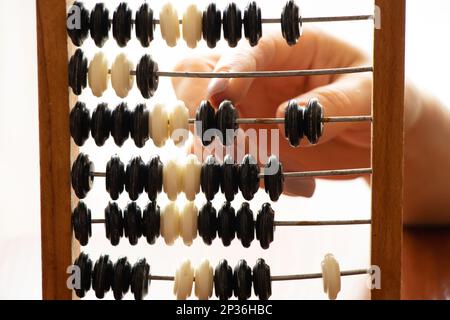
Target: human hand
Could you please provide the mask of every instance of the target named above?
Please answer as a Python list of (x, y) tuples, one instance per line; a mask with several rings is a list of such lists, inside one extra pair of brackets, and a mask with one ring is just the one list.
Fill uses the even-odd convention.
[[(290, 99), (296, 99), (301, 106), (305, 106), (310, 98), (318, 98), (323, 107), (325, 116), (346, 116), (367, 115), (371, 114), (371, 100), (372, 78), (370, 73), (281, 78), (233, 79), (203, 79), (173, 78), (172, 82), (177, 97), (185, 102), (190, 111), (190, 116), (194, 117), (201, 100), (209, 99), (216, 108), (224, 99), (233, 101), (241, 118), (284, 117), (284, 111)], [(371, 65), (370, 59), (358, 49), (330, 35), (315, 29), (306, 29), (297, 45), (290, 47), (279, 34), (265, 34), (256, 47), (250, 47), (243, 41), (235, 48), (224, 54), (212, 54), (189, 57), (179, 62), (175, 69), (179, 71), (206, 71), (225, 72), (338, 68)], [(370, 123), (329, 123), (325, 125), (323, 136), (315, 147), (310, 147), (304, 138), (300, 148), (292, 148), (284, 137), (284, 125), (280, 125), (279, 156), (286, 171), (318, 170), (356, 168), (370, 167), (370, 142), (371, 128)], [(285, 180), (285, 193), (311, 197), (315, 187), (314, 179), (290, 178)], [(244, 130), (250, 127), (257, 129), (271, 129), (277, 126), (240, 125)], [(347, 179), (353, 177), (338, 177), (338, 179)]]

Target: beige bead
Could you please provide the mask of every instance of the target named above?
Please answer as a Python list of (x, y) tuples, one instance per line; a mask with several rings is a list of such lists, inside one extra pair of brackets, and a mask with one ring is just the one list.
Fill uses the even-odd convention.
[(339, 265), (337, 261), (332, 254), (326, 254), (321, 264), (322, 270), (323, 281), (324, 291), (328, 296), (330, 300), (335, 300), (341, 288), (341, 282), (340, 269)]
[(193, 242), (193, 241), (197, 236), (197, 228), (198, 210), (194, 203), (195, 202), (187, 202), (183, 208), (180, 213), (180, 235), (185, 245), (190, 246)]
[(172, 3), (168, 2), (162, 8), (159, 15), (160, 23), (161, 34), (163, 39), (166, 40), (167, 45), (171, 47), (175, 46), (180, 35), (179, 21), (177, 12), (175, 8)]
[(178, 100), (173, 106), (170, 112), (169, 117), (169, 134), (175, 145), (181, 146), (186, 142), (189, 137), (189, 111), (186, 107), (183, 101)]
[(189, 154), (186, 158), (184, 171), (183, 178), (183, 190), (186, 196), (189, 201), (194, 201), (196, 196), (200, 191), (200, 181), (201, 167), (202, 165), (195, 154)]
[(183, 38), (186, 42), (189, 48), (196, 48), (197, 44), (201, 39), (202, 33), (202, 13), (195, 4), (190, 4), (186, 10), (183, 16), (182, 22)]
[(154, 145), (158, 147), (162, 147), (165, 143), (168, 138), (169, 134), (168, 121), (168, 115), (165, 104), (160, 103), (156, 103), (153, 107), (150, 114), (149, 119), (150, 137), (153, 141)]
[(191, 264), (190, 260), (185, 260), (178, 268), (175, 274), (173, 291), (176, 296), (178, 300), (185, 300), (191, 295), (192, 291), (193, 284), (194, 278), (194, 270)]
[(117, 96), (123, 98), (127, 97), (128, 93), (132, 89), (134, 81), (134, 77), (129, 73), (134, 69), (134, 65), (127, 57), (124, 53), (120, 53), (116, 58), (111, 68), (111, 80), (112, 86), (115, 91)]
[(195, 293), (196, 297), (200, 300), (208, 300), (212, 296), (213, 290), (213, 269), (208, 260), (204, 260), (195, 270)]
[(101, 97), (103, 93), (108, 87), (108, 61), (106, 57), (102, 52), (98, 52), (91, 61), (89, 65), (88, 73), (88, 77), (89, 85), (92, 91), (93, 95), (97, 97)]
[(162, 211), (160, 219), (160, 229), (161, 235), (164, 239), (167, 245), (173, 245), (175, 241), (179, 236), (180, 229), (179, 228), (179, 210), (175, 202), (171, 202), (166, 205)]
[(183, 189), (182, 182), (182, 177), (183, 173), (184, 165), (179, 163), (176, 159), (171, 159), (164, 164), (163, 173), (163, 185), (164, 191), (169, 199), (169, 200), (174, 201), (176, 200), (178, 195)]

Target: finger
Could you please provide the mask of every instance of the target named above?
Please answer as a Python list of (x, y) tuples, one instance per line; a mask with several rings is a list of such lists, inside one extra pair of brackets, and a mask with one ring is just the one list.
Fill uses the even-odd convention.
[[(369, 74), (359, 74), (357, 75), (348, 75), (340, 78), (334, 82), (328, 85), (319, 87), (301, 95), (296, 98), (299, 104), (305, 107), (311, 98), (317, 98), (324, 109), (324, 117), (334, 116), (350, 116), (371, 115), (371, 93), (372, 79)], [(350, 128), (359, 131), (370, 133), (370, 123), (327, 123), (324, 127), (324, 132), (319, 143), (324, 143), (334, 138), (344, 131)], [(289, 102), (284, 102), (277, 108), (277, 117), (284, 117), (285, 109)], [(363, 143), (366, 143), (367, 137), (363, 136)], [(284, 133), (284, 127), (280, 125), (280, 130)]]
[[(280, 70), (309, 69), (336, 67), (346, 67), (364, 62), (364, 56), (356, 49), (339, 39), (326, 34), (319, 30), (312, 28), (307, 28), (297, 46), (288, 46), (279, 33), (271, 32), (261, 39), (258, 46), (250, 47), (245, 43), (241, 43), (237, 49), (232, 49), (222, 55), (214, 69), (215, 72), (245, 72)], [(239, 103), (247, 94), (253, 83), (260, 79), (248, 78), (237, 78), (233, 79), (214, 79), (209, 83), (208, 95), (215, 105), (226, 99)], [(281, 83), (290, 88), (304, 88), (307, 83), (310, 87), (324, 85), (337, 77), (325, 76), (309, 78), (303, 77), (294, 77), (275, 79), (277, 83)]]
[[(201, 101), (205, 99), (207, 95), (207, 90), (209, 79), (175, 77), (174, 77), (172, 79), (172, 84), (176, 95), (178, 99), (184, 101), (189, 110), (190, 117), (194, 117), (196, 109), (197, 109)], [(184, 59), (177, 63), (174, 70), (183, 72), (186, 71), (209, 72), (213, 70), (219, 58), (219, 54), (209, 54), (207, 55), (195, 55)]]
[[(255, 71), (266, 70), (268, 66), (272, 65), (276, 51), (276, 46), (274, 38), (269, 36), (260, 41), (259, 46), (251, 47), (245, 43), (241, 42), (237, 49), (231, 49), (221, 56), (214, 69), (214, 72), (251, 72)], [(231, 79), (212, 79), (209, 84), (208, 89), (208, 96), (213, 104), (217, 105), (222, 101), (226, 99), (239, 103), (247, 94), (254, 79), (250, 78), (233, 78)]]

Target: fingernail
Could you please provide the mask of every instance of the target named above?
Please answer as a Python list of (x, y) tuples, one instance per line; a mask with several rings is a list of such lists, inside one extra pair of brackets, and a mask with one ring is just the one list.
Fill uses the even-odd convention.
[(215, 96), (221, 93), (225, 92), (228, 87), (229, 81), (228, 79), (212, 79), (214, 80), (210, 81), (208, 88), (208, 98), (214, 97)]

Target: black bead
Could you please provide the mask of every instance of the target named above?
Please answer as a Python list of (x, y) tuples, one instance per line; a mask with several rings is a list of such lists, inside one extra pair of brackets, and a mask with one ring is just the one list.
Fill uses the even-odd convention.
[(130, 199), (134, 201), (138, 199), (139, 195), (143, 192), (145, 181), (145, 174), (146, 170), (145, 165), (140, 156), (134, 156), (128, 163), (126, 168), (125, 177), (125, 188), (129, 195)]
[(202, 192), (204, 193), (207, 200), (212, 200), (217, 192), (218, 193), (221, 180), (221, 166), (216, 160), (214, 156), (209, 155), (206, 160), (202, 166), (200, 176), (200, 181)]
[(218, 222), (215, 208), (211, 206), (213, 205), (209, 201), (200, 209), (198, 217), (198, 232), (200, 236), (203, 240), (206, 245), (211, 245), (212, 241), (216, 238), (217, 232), (217, 228)]
[(230, 47), (236, 47), (237, 43), (238, 43), (242, 36), (242, 16), (240, 10), (235, 3), (228, 4), (223, 13), (223, 29), (224, 37), (227, 41)]
[(251, 46), (255, 46), (258, 44), (259, 40), (262, 36), (262, 21), (261, 10), (257, 5), (256, 1), (252, 1), (248, 3), (248, 4), (244, 12), (244, 16), (243, 20), (244, 26), (244, 32), (245, 36), (248, 40)]
[(296, 100), (290, 100), (285, 110), (285, 136), (289, 141), (290, 145), (294, 147), (298, 147), (304, 135), (305, 122), (304, 121), (304, 109), (299, 107)]
[(82, 146), (89, 136), (90, 128), (90, 112), (86, 107), (85, 103), (81, 102), (77, 102), (70, 112), (70, 130), (71, 136), (77, 146)]
[(143, 218), (142, 222), (143, 232), (143, 236), (146, 237), (148, 243), (153, 245), (160, 234), (160, 207), (154, 202), (149, 202), (145, 208), (143, 212)]
[(107, 207), (105, 209), (105, 226), (106, 238), (110, 240), (111, 245), (115, 246), (119, 244), (121, 237), (123, 237), (124, 229), (124, 219), (122, 213), (122, 211), (115, 202), (109, 202)]
[(255, 295), (259, 297), (260, 300), (268, 300), (271, 295), (271, 279), (270, 268), (265, 262), (263, 258), (259, 258), (256, 263), (253, 269), (253, 283)]
[(113, 266), (113, 275), (111, 287), (116, 300), (122, 300), (123, 296), (128, 292), (130, 286), (131, 280), (131, 266), (126, 257), (122, 257), (115, 262)]
[(117, 200), (120, 195), (124, 190), (125, 178), (125, 168), (123, 163), (117, 155), (113, 155), (108, 162), (106, 166), (106, 172), (105, 183), (107, 192), (109, 193), (112, 200)]
[(153, 18), (153, 10), (149, 7), (147, 3), (143, 3), (140, 7), (136, 13), (135, 18), (135, 26), (136, 36), (139, 41), (143, 47), (148, 47), (150, 43), (154, 37), (154, 30), (155, 26)]
[(293, 0), (289, 0), (286, 4), (281, 15), (281, 25), (282, 33), (283, 37), (287, 42), (291, 46), (296, 44), (300, 36), (301, 25), (302, 23), (300, 16), (300, 12), (299, 8)]
[(135, 143), (136, 147), (142, 148), (145, 144), (148, 139), (149, 135), (149, 113), (147, 109), (145, 104), (138, 104), (134, 110), (131, 115), (131, 123), (130, 130), (131, 136)]
[(69, 60), (68, 73), (68, 80), (69, 86), (72, 90), (75, 95), (80, 95), (87, 84), (88, 61), (81, 49), (77, 49), (74, 54)]
[(88, 10), (84, 7), (83, 3), (76, 0), (69, 9), (67, 17), (67, 32), (72, 42), (76, 46), (81, 46), (88, 35), (89, 29), (89, 14)]
[(90, 259), (88, 254), (81, 252), (80, 254), (74, 262), (74, 266), (76, 266), (79, 268), (80, 284), (80, 288), (75, 288), (75, 292), (78, 297), (82, 298), (85, 296), (86, 292), (90, 290), (91, 286), (92, 273), (93, 265), (92, 260)]
[(283, 166), (276, 156), (271, 155), (264, 169), (264, 177), (265, 191), (269, 194), (271, 201), (278, 201), (279, 197), (283, 193), (284, 181)]
[(92, 114), (91, 121), (91, 134), (97, 146), (103, 146), (105, 142), (109, 137), (111, 129), (112, 120), (111, 112), (108, 108), (108, 105), (105, 103), (100, 103), (94, 110)]
[(121, 147), (128, 138), (130, 134), (131, 117), (131, 113), (128, 108), (126, 103), (121, 103), (112, 111), (111, 130), (111, 134), (117, 146)]
[(102, 255), (96, 262), (93, 270), (92, 279), (92, 286), (96, 296), (99, 299), (103, 299), (105, 294), (110, 290), (113, 276), (113, 265), (108, 255)]
[(236, 215), (234, 209), (229, 202), (225, 202), (218, 212), (218, 235), (222, 240), (223, 246), (230, 246), (231, 242), (235, 237), (236, 233)]
[(94, 165), (89, 159), (88, 155), (84, 154), (85, 153), (80, 153), (76, 159), (72, 166), (71, 173), (71, 181), (72, 187), (76, 195), (80, 199), (85, 198), (87, 194), (90, 190), (92, 186), (93, 182), (93, 177), (90, 173), (94, 171)]
[(323, 124), (322, 120), (323, 116), (323, 107), (319, 104), (318, 100), (313, 98), (308, 103), (305, 111), (306, 135), (308, 139), (311, 144), (318, 144), (319, 140), (323, 133)]
[(94, 8), (91, 12), (90, 19), (90, 31), (91, 37), (95, 43), (98, 47), (102, 47), (108, 38), (108, 35), (111, 25), (109, 18), (109, 10), (105, 7), (104, 3), (97, 3)]
[(234, 142), (235, 132), (238, 128), (236, 121), (238, 116), (237, 111), (231, 102), (226, 100), (220, 104), (219, 108), (216, 113), (216, 122), (217, 128), (220, 132), (220, 139), (223, 145), (230, 145)]
[(136, 68), (136, 78), (137, 86), (141, 93), (143, 97), (147, 99), (153, 96), (158, 87), (159, 81), (159, 76), (157, 75), (158, 67), (157, 62), (153, 61), (150, 55), (145, 54), (140, 60)]
[(240, 260), (234, 269), (234, 295), (240, 300), (245, 300), (249, 299), (251, 295), (252, 283), (252, 273), (251, 269), (247, 264), (246, 260)]
[(220, 10), (217, 10), (215, 3), (210, 3), (207, 8), (203, 13), (202, 20), (202, 29), (203, 37), (206, 41), (209, 48), (215, 48), (216, 44), (220, 39), (221, 33), (221, 25), (222, 23)]
[(230, 202), (234, 200), (234, 196), (238, 193), (238, 183), (239, 179), (238, 172), (238, 165), (234, 161), (231, 155), (226, 155), (223, 161), (222, 167), (221, 186), (221, 190), (224, 195), (226, 200)]
[(150, 273), (150, 267), (145, 258), (139, 260), (133, 265), (131, 277), (131, 291), (134, 295), (135, 300), (141, 300), (147, 295), (150, 281), (149, 277)]
[(85, 203), (79, 200), (77, 207), (74, 208), (71, 219), (72, 225), (72, 230), (73, 228), (75, 238), (78, 240), (81, 246), (84, 246), (88, 244), (88, 241), (92, 233), (91, 224), (91, 211), (87, 207)]
[(227, 300), (232, 297), (233, 293), (233, 283), (234, 285), (233, 277), (233, 273), (232, 269), (228, 264), (227, 260), (223, 259), (218, 264), (215, 269), (213, 280), (214, 280), (215, 294), (220, 300)]
[(155, 201), (158, 194), (162, 191), (163, 183), (163, 164), (158, 156), (154, 154), (149, 161), (146, 166), (146, 175), (147, 177), (145, 181), (145, 191), (147, 192), (148, 196), (151, 201)]
[(127, 206), (124, 211), (124, 229), (125, 237), (129, 238), (129, 243), (132, 245), (136, 245), (139, 239), (142, 235), (142, 215), (140, 207), (134, 202), (130, 202)]
[(243, 202), (240, 208), (237, 212), (236, 219), (236, 232), (237, 238), (241, 240), (242, 245), (246, 248), (250, 247), (251, 243), (254, 239), (255, 235), (255, 223), (252, 210), (247, 202)]
[(261, 247), (264, 249), (268, 249), (272, 241), (273, 243), (275, 227), (274, 220), (274, 212), (269, 203), (265, 203), (259, 211), (256, 220), (255, 231), (256, 229), (256, 237), (260, 242)]
[(245, 200), (249, 201), (253, 199), (254, 195), (259, 189), (259, 168), (257, 163), (255, 159), (252, 155), (248, 154), (244, 156), (244, 157), (239, 167), (239, 188)]
[(113, 24), (113, 36), (120, 48), (121, 47), (125, 47), (127, 43), (131, 38), (132, 18), (132, 11), (125, 2), (119, 3), (119, 5), (113, 15), (112, 26)]
[(210, 102), (205, 100), (201, 102), (199, 107), (196, 112), (196, 119), (195, 128), (196, 134), (201, 140), (204, 146), (207, 146), (214, 140), (215, 136), (214, 132), (209, 131), (205, 136), (205, 134), (208, 130), (212, 130), (217, 129), (216, 121), (215, 116), (215, 111)]

